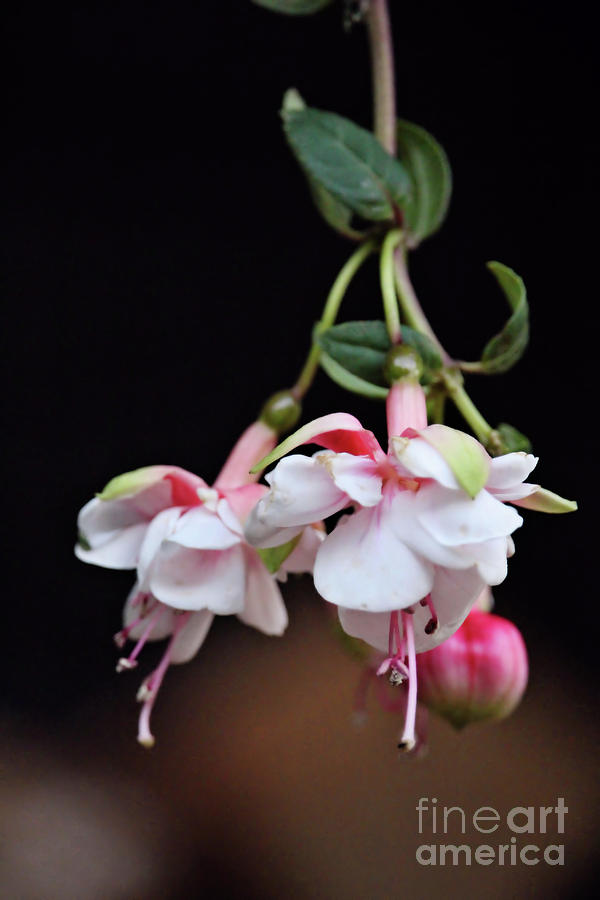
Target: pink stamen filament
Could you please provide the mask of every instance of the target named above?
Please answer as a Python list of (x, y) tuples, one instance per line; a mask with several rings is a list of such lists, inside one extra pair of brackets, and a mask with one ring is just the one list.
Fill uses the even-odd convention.
[(413, 618), (402, 611), (402, 620), (404, 633), (406, 641), (409, 677), (408, 682), (408, 695), (404, 727), (398, 748), (408, 751), (412, 750), (416, 744), (415, 728), (417, 701), (417, 676)]
[[(378, 676), (387, 673), (391, 668), (391, 679), (393, 683), (398, 684), (405, 678), (408, 677), (409, 672), (403, 660), (405, 653), (405, 643), (401, 636), (397, 611), (392, 611), (390, 617), (388, 647), (388, 657), (381, 663), (376, 672)], [(393, 677), (398, 675), (402, 677), (398, 680)]]
[[(132, 630), (139, 625), (156, 607), (159, 601), (155, 601), (147, 606), (144, 611), (132, 622), (114, 635), (114, 641), (119, 648), (124, 646)], [(134, 606), (139, 605), (143, 598), (150, 596), (141, 594), (133, 600), (131, 605)]]
[(154, 612), (147, 625), (130, 655), (125, 659), (119, 660), (117, 667), (117, 672), (133, 668), (137, 665), (136, 660), (142, 649), (161, 618), (168, 608), (160, 603), (159, 608)]
[(139, 717), (138, 734), (138, 740), (143, 746), (150, 747), (154, 745), (154, 737), (150, 730), (150, 718), (153, 706), (165, 675), (171, 661), (174, 644), (179, 633), (191, 616), (191, 611), (175, 617), (172, 635), (166, 650), (158, 666), (143, 683), (143, 689), (144, 703)]

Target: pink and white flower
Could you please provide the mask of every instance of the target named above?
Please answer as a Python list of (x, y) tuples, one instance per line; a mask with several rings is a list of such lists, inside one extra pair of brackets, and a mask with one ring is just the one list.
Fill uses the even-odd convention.
[[(287, 626), (287, 613), (274, 575), (260, 553), (244, 539), (243, 522), (266, 488), (253, 482), (247, 471), (255, 460), (275, 444), (275, 434), (259, 421), (244, 433), (212, 488), (196, 475), (172, 466), (152, 466), (119, 476), (81, 510), (78, 522), (82, 543), (75, 550), (81, 560), (116, 569), (137, 568), (137, 581), (125, 604), (123, 629), (114, 637), (120, 647), (129, 639), (137, 641), (129, 656), (120, 660), (117, 671), (134, 668), (145, 641), (171, 638), (159, 666), (143, 681), (137, 698), (143, 702), (138, 738), (145, 746), (154, 743), (148, 722), (156, 695), (170, 663), (182, 663), (191, 659), (203, 643), (215, 615), (237, 615), (241, 621), (270, 635), (281, 635)], [(284, 571), (310, 570), (322, 535), (310, 527), (284, 562)]]
[(526, 453), (512, 453), (493, 460), (474, 438), (442, 425), (427, 426), (425, 398), (419, 383), (405, 381), (392, 386), (387, 401), (389, 444), (387, 453), (357, 419), (342, 412), (320, 418), (298, 430), (260, 463), (264, 466), (304, 443), (315, 443), (327, 449), (309, 457), (298, 455), (287, 456), (265, 477), (271, 488), (252, 510), (245, 529), (247, 540), (259, 547), (274, 546), (290, 539), (310, 522), (325, 518), (351, 506), (356, 511), (342, 517), (317, 550), (314, 571), (315, 587), (325, 599), (338, 606), (342, 626), (350, 634), (389, 654), (379, 669), (399, 681), (409, 676), (409, 698), (405, 746), (413, 745), (416, 698), (415, 654), (435, 647), (458, 629), (485, 586), (500, 583), (506, 576), (507, 558), (515, 549), (510, 535), (523, 523), (520, 515), (505, 502), (532, 506), (540, 486), (523, 483), (538, 461)]

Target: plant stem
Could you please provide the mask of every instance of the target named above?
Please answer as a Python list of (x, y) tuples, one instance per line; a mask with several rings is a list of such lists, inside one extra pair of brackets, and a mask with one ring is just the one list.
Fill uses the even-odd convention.
[(374, 133), (385, 149), (392, 155), (396, 155), (396, 111), (394, 58), (391, 26), (387, 4), (387, 0), (370, 0), (366, 21), (368, 32), (371, 58), (374, 108)]
[(390, 341), (393, 345), (401, 343), (402, 335), (400, 317), (394, 279), (394, 251), (402, 237), (402, 232), (398, 229), (388, 231), (382, 246), (380, 258), (380, 279), (385, 319)]
[(480, 442), (486, 446), (489, 442), (493, 435), (494, 430), (481, 414), (471, 399), (457, 379), (452, 373), (446, 372), (444, 379), (449, 395), (453, 402)]
[(402, 311), (408, 325), (428, 337), (434, 344), (439, 351), (445, 366), (453, 366), (454, 362), (441, 344), (427, 319), (418, 299), (409, 276), (406, 260), (406, 252), (404, 246), (398, 246), (395, 255), (395, 265), (396, 287)]
[[(334, 325), (342, 301), (349, 285), (358, 270), (362, 264), (375, 248), (377, 242), (373, 238), (360, 245), (347, 261), (336, 278), (328, 295), (321, 318), (315, 329), (315, 335)], [(291, 392), (296, 399), (302, 398), (310, 387), (318, 369), (321, 352), (319, 345), (313, 340), (310, 351), (299, 376)]]

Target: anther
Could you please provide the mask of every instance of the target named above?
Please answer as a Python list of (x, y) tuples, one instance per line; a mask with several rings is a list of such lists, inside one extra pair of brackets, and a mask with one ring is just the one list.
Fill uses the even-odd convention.
[(137, 662), (135, 659), (127, 658), (121, 658), (118, 662), (116, 668), (116, 672), (119, 673), (126, 670), (131, 670), (137, 667)]
[(439, 624), (437, 617), (435, 618), (432, 617), (427, 623), (424, 628), (425, 634), (430, 635), (437, 631)]
[(405, 676), (396, 668), (392, 667), (389, 677), (389, 683), (393, 686), (398, 686), (402, 684), (405, 680)]

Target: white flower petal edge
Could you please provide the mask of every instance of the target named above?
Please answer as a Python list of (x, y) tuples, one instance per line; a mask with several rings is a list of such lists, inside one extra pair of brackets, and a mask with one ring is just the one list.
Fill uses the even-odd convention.
[(375, 611), (398, 610), (417, 602), (429, 593), (433, 582), (433, 566), (397, 539), (390, 525), (390, 504), (384, 501), (376, 507), (363, 509), (341, 519), (332, 533), (325, 540), (317, 552), (314, 573), (315, 588), (325, 599), (340, 606)]
[(214, 619), (214, 614), (205, 609), (191, 614), (185, 625), (177, 634), (173, 643), (172, 649), (171, 662), (177, 664), (182, 664), (190, 661), (196, 654), (203, 644)]
[(166, 605), (183, 611), (208, 609), (214, 613), (223, 615), (240, 613), (244, 606), (245, 580), (245, 565), (243, 549), (240, 544), (226, 550), (199, 550), (181, 546), (171, 541), (164, 541), (154, 561), (148, 580), (149, 589), (153, 596)]
[(281, 461), (273, 472), (265, 476), (272, 487), (265, 496), (260, 499), (249, 515), (244, 529), (246, 540), (254, 546), (268, 548), (283, 544), (300, 534), (305, 527), (342, 509), (349, 501), (348, 495), (334, 484), (329, 470), (318, 458), (295, 455)]
[(511, 507), (505, 505), (484, 489), (472, 500), (461, 491), (451, 491), (439, 485), (431, 483), (424, 486), (417, 494), (416, 512), (418, 520), (433, 537), (442, 545), (451, 547), (471, 543), (480, 543), (501, 536), (505, 537), (519, 527), (523, 521), (520, 515)]
[[(439, 617), (439, 626), (433, 634), (427, 634), (425, 630), (430, 614), (428, 607), (417, 606), (413, 617), (416, 649), (417, 653), (433, 649), (453, 634), (461, 625), (473, 605), (485, 587), (485, 583), (474, 568), (464, 571), (437, 569), (431, 592), (431, 598)], [(382, 652), (387, 653), (389, 648), (390, 612), (371, 612), (347, 608), (340, 606), (338, 612), (343, 629), (351, 636), (359, 638)], [(400, 621), (400, 630), (402, 635), (402, 626)]]
[(88, 550), (79, 544), (75, 545), (75, 554), (81, 561), (107, 568), (122, 570), (135, 568), (148, 526), (146, 522), (131, 525), (120, 530), (104, 534), (102, 542)]
[(288, 574), (313, 573), (317, 552), (326, 535), (322, 528), (314, 527), (306, 527), (303, 531), (299, 541), (288, 557), (284, 560), (276, 574), (277, 581), (286, 582)]
[(266, 569), (255, 550), (245, 546), (244, 551), (246, 559), (246, 575), (245, 598), (243, 609), (238, 615), (239, 619), (244, 623), (258, 629), (268, 635), (282, 635), (288, 623), (287, 612), (281, 594), (274, 577)]

